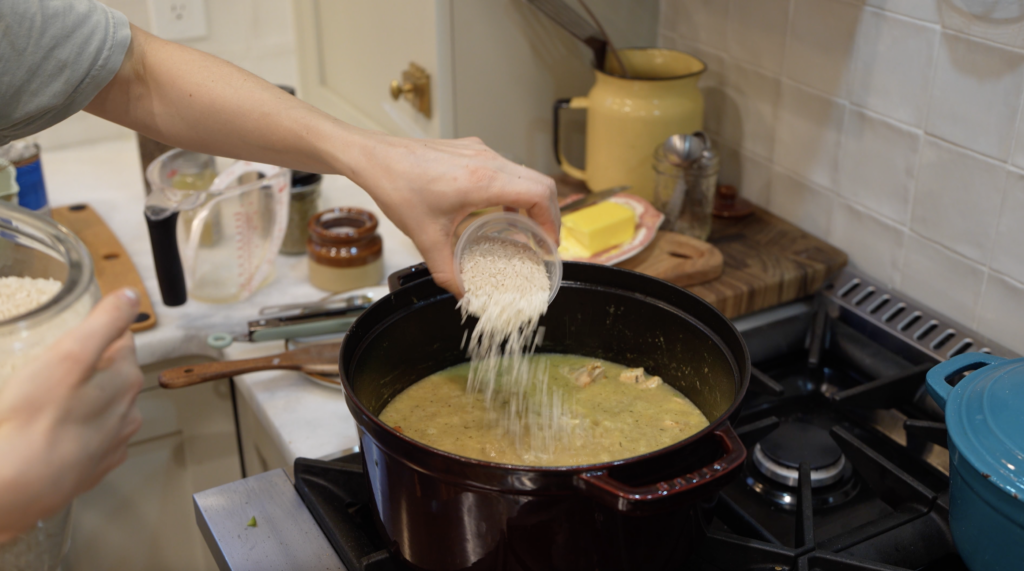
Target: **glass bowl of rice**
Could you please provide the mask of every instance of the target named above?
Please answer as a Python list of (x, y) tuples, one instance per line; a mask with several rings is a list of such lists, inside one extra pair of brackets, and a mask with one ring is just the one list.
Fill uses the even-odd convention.
[(467, 226), (456, 243), (454, 255), (454, 273), (461, 289), (466, 292), (466, 286), (463, 280), (463, 264), (467, 255), (472, 255), (484, 242), (510, 241), (522, 244), (526, 248), (510, 249), (506, 255), (519, 257), (523, 263), (543, 263), (547, 277), (549, 290), (548, 303), (552, 302), (557, 294), (562, 280), (562, 262), (559, 256), (557, 244), (545, 234), (541, 227), (530, 218), (516, 213), (506, 212), (494, 212), (480, 217)]
[[(65, 332), (82, 321), (99, 299), (100, 293), (95, 279), (92, 260), (84, 243), (53, 220), (0, 200), (0, 392), (9, 378), (28, 362), (45, 356), (48, 346)], [(42, 571), (57, 570), (70, 542), (71, 505), (39, 523), (29, 531), (0, 546), (0, 569), (7, 571), (37, 570)]]

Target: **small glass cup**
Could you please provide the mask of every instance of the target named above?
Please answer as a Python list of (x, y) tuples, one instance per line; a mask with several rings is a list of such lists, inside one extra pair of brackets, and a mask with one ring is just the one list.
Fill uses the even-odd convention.
[(454, 271), (460, 288), (464, 290), (462, 279), (461, 260), (464, 253), (479, 239), (489, 236), (512, 239), (527, 245), (538, 253), (543, 261), (550, 283), (549, 304), (554, 300), (560, 287), (563, 270), (557, 246), (544, 232), (538, 224), (528, 217), (519, 214), (506, 212), (497, 212), (482, 216), (470, 224), (461, 235), (456, 245), (454, 255)]

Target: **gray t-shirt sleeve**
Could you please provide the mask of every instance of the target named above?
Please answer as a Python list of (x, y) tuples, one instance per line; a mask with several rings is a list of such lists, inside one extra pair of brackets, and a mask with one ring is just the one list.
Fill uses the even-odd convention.
[(119, 69), (129, 45), (131, 34), (128, 20), (124, 15), (93, 0), (0, 0), (0, 144), (38, 132), (67, 118), (85, 107), (113, 77)]

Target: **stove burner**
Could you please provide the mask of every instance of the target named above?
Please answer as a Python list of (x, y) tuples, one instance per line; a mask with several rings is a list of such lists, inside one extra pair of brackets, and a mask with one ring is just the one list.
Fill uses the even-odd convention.
[(769, 501), (788, 510), (795, 510), (797, 505), (800, 463), (806, 462), (810, 469), (811, 505), (816, 508), (836, 506), (854, 497), (860, 489), (860, 483), (839, 447), (825, 430), (805, 422), (791, 421), (783, 423), (754, 446), (747, 462), (745, 482), (752, 490)]
[(841, 479), (846, 462), (841, 450), (825, 430), (809, 424), (800, 422), (788, 422), (781, 425), (754, 447), (753, 456), (754, 463), (761, 472), (773, 480), (787, 486), (797, 487), (800, 463), (807, 462), (811, 470), (812, 488), (822, 487), (836, 482)]

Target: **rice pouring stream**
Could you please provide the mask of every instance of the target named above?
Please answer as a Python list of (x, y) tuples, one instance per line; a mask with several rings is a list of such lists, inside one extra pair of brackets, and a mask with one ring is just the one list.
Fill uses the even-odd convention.
[(562, 395), (548, 386), (548, 371), (545, 361), (529, 359), (543, 339), (543, 328), (538, 328), (539, 319), (546, 312), (550, 291), (550, 283), (544, 263), (539, 254), (527, 245), (513, 239), (487, 236), (470, 246), (460, 260), (461, 274), (465, 295), (458, 305), (464, 320), (471, 315), (478, 318), (478, 323), (469, 337), (467, 351), (471, 364), (467, 391), (482, 393), (504, 429), (514, 437), (518, 447), (528, 444), (534, 454), (550, 453), (559, 444), (567, 441), (571, 430), (570, 407), (562, 401)]

